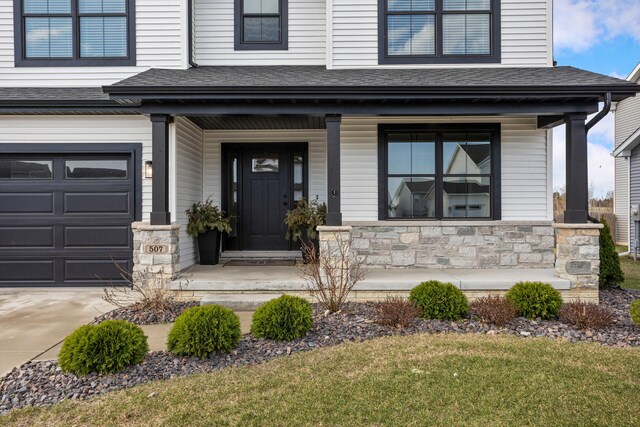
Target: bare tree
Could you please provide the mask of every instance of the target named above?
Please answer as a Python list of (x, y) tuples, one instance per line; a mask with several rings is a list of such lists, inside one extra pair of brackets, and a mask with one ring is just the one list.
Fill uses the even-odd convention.
[(319, 254), (313, 245), (303, 245), (304, 257), (310, 261), (302, 266), (301, 275), (305, 281), (308, 289), (312, 296), (317, 299), (322, 306), (332, 313), (340, 310), (354, 286), (363, 279), (366, 273), (362, 267), (363, 263), (362, 259), (351, 253), (351, 238), (346, 238), (340, 233), (334, 233), (335, 240), (327, 241), (321, 241)]

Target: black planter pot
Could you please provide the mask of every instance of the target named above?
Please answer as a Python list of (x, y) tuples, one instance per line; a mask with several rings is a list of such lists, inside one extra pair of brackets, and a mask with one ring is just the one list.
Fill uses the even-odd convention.
[(221, 233), (217, 230), (210, 230), (197, 236), (200, 264), (203, 265), (216, 265), (219, 263), (220, 247), (220, 241)]

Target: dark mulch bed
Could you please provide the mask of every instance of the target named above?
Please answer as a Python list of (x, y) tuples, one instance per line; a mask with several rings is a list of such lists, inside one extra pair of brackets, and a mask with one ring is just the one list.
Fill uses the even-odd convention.
[(172, 323), (186, 309), (199, 305), (199, 302), (193, 301), (187, 302), (174, 302), (169, 309), (160, 313), (150, 310), (141, 310), (134, 306), (115, 309), (100, 316), (94, 319), (94, 323), (99, 323), (106, 320), (125, 320), (138, 325), (149, 325), (167, 323)]
[(621, 290), (601, 291), (601, 303), (615, 312), (615, 322), (610, 328), (598, 331), (577, 329), (557, 321), (530, 320), (519, 318), (502, 328), (477, 322), (472, 319), (457, 322), (416, 319), (412, 325), (404, 329), (399, 330), (374, 323), (375, 306), (371, 303), (348, 303), (340, 313), (327, 315), (316, 305), (314, 311), (314, 326), (307, 336), (301, 339), (284, 343), (255, 338), (250, 335), (243, 336), (237, 349), (229, 354), (216, 354), (206, 360), (176, 357), (166, 352), (153, 352), (139, 365), (131, 367), (119, 374), (107, 375), (92, 374), (81, 378), (61, 372), (56, 362), (51, 361), (29, 362), (15, 369), (0, 380), (0, 413), (26, 406), (46, 406), (68, 399), (84, 399), (147, 382), (174, 377), (214, 371), (227, 367), (261, 363), (278, 356), (334, 345), (350, 341), (361, 341), (384, 336), (423, 333), (457, 333), (510, 334), (520, 337), (546, 337), (566, 340), (572, 342), (585, 341), (618, 347), (640, 346), (640, 328), (631, 323), (628, 312), (629, 304), (632, 300), (640, 298), (640, 291)]

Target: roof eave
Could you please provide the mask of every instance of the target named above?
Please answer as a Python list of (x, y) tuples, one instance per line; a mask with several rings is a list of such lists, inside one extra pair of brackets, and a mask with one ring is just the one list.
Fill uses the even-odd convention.
[(474, 87), (447, 86), (433, 87), (398, 86), (356, 87), (325, 86), (317, 87), (308, 86), (288, 87), (235, 86), (223, 87), (191, 86), (126, 86), (118, 85), (104, 86), (103, 90), (113, 99), (223, 99), (245, 98), (261, 99), (268, 98), (272, 99), (333, 98), (347, 99), (351, 97), (378, 99), (411, 98), (419, 99), (426, 97), (434, 98), (441, 97), (449, 99), (456, 98), (535, 98), (568, 97), (601, 98), (607, 92), (611, 92), (615, 102), (633, 96), (640, 92), (640, 85), (634, 84), (572, 87), (562, 86), (523, 86), (501, 87), (492, 86)]
[(640, 143), (640, 127), (614, 150), (612, 154), (615, 157), (630, 157), (632, 150), (636, 148)]

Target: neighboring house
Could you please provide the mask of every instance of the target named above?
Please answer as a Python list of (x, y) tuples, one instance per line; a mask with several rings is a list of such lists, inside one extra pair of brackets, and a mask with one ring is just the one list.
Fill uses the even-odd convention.
[(353, 247), (370, 268), (557, 269), (557, 275), (571, 281), (571, 292), (597, 292), (597, 243), (586, 250), (560, 250), (554, 255), (551, 128), (567, 122), (567, 223), (558, 245), (568, 245), (565, 234), (591, 233), (587, 220), (586, 118), (609, 93), (615, 102), (636, 95), (639, 85), (570, 67), (553, 66), (552, 0), (164, 0), (14, 0), (0, 4), (0, 285), (75, 286), (120, 279), (114, 261), (123, 268), (153, 268), (171, 275), (198, 262), (195, 241), (186, 234), (185, 208), (208, 197), (238, 219), (234, 232), (223, 240), (224, 252), (294, 252), (297, 246), (285, 239), (284, 215), (298, 197), (316, 198), (328, 204), (327, 223), (353, 235)]
[[(614, 151), (615, 163), (615, 171), (614, 212), (616, 221), (615, 238), (617, 243), (625, 245), (635, 246), (635, 225), (633, 220), (630, 216), (631, 205), (640, 204), (640, 151), (636, 149), (640, 143), (640, 97), (633, 97), (617, 103), (615, 110), (615, 147)], [(628, 81), (638, 83), (640, 79), (640, 63), (628, 77)]]

